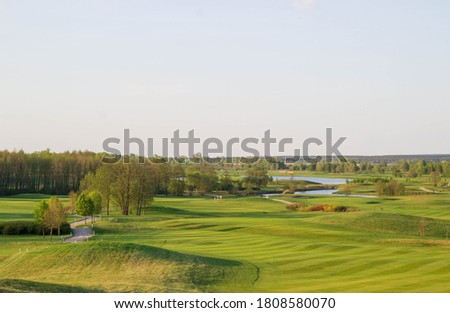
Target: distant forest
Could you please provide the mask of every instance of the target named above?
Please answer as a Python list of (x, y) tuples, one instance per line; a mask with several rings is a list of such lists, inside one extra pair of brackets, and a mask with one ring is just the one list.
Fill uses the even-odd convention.
[(23, 193), (67, 194), (73, 190), (78, 190), (81, 180), (90, 172), (94, 172), (100, 164), (101, 155), (90, 152), (76, 152), (54, 153), (46, 151), (32, 153), (0, 151), (0, 195), (11, 195)]
[[(85, 151), (80, 151), (57, 153), (46, 151), (27, 153), (20, 151), (5, 151), (0, 151), (0, 195), (11, 195), (23, 193), (41, 193), (57, 195), (68, 194), (72, 191), (79, 191), (82, 181), (89, 173), (94, 174), (100, 166), (106, 167), (111, 165), (101, 165), (101, 159), (104, 154)], [(337, 162), (300, 163), (293, 164), (286, 163), (283, 158), (272, 158), (270, 163), (265, 161), (259, 162), (259, 166), (268, 171), (275, 170), (308, 171), (328, 173), (362, 173), (391, 174), (395, 177), (415, 177), (434, 173), (442, 177), (450, 177), (450, 155), (428, 155), (416, 156), (385, 156), (363, 157), (349, 157), (349, 162), (345, 163)], [(228, 163), (222, 160), (213, 166), (207, 166), (199, 167), (194, 164), (186, 164), (180, 165), (173, 161), (146, 167), (148, 171), (153, 172), (152, 177), (157, 177), (157, 184), (153, 191), (157, 194), (179, 193), (181, 188), (198, 188), (194, 180), (207, 172), (208, 191), (211, 189), (224, 190), (249, 188), (243, 180), (229, 178), (244, 175), (244, 171), (256, 166), (246, 162), (238, 162)], [(136, 171), (140, 171), (139, 166)]]

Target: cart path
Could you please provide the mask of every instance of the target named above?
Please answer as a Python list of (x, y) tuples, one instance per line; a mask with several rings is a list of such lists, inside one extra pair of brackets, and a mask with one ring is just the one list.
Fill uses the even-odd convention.
[(433, 194), (439, 193), (438, 191), (434, 191), (429, 189), (425, 187), (420, 187), (419, 189), (425, 192), (430, 193), (435, 193)]
[(93, 217), (89, 217), (87, 218), (70, 223), (70, 227), (72, 230), (73, 236), (64, 239), (64, 242), (80, 242), (87, 241), (89, 237), (95, 236), (94, 235), (94, 233), (91, 227), (87, 226), (83, 228), (76, 228), (80, 225), (82, 225), (97, 221), (98, 220), (102, 218), (97, 217), (91, 218)]
[(269, 197), (269, 199), (273, 200), (274, 201), (280, 202), (288, 205), (293, 204), (293, 202), (288, 201), (280, 199), (274, 199)]

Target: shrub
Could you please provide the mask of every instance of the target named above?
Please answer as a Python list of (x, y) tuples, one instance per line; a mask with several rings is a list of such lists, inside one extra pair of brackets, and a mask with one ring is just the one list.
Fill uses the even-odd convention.
[(314, 206), (307, 209), (306, 211), (309, 212), (320, 212), (318, 211), (327, 212), (351, 212), (360, 211), (360, 209), (348, 207), (346, 206), (342, 206), (322, 205), (317, 205), (319, 206)]
[(61, 225), (60, 230), (61, 234), (63, 235), (67, 235), (71, 233), (70, 223), (69, 225), (69, 223), (65, 223)]
[[(24, 234), (41, 235), (43, 230), (34, 223), (35, 222), (30, 221), (11, 221), (5, 222), (0, 224), (0, 234), (7, 235), (26, 235)], [(71, 233), (70, 225), (68, 223), (64, 223), (61, 227), (61, 234), (64, 235)], [(49, 234), (49, 230), (47, 227), (44, 233)], [(53, 232), (56, 233), (58, 229), (54, 229)]]
[(324, 205), (323, 207), (325, 212), (335, 212), (335, 208), (337, 207), (330, 205)]
[(298, 209), (303, 207), (303, 204), (301, 203), (291, 203), (287, 205), (286, 208), (291, 211), (298, 211)]
[(309, 208), (307, 211), (311, 212), (324, 211), (324, 205), (317, 205), (319, 206), (314, 206)]
[(347, 209), (349, 209), (345, 206), (338, 206), (334, 208), (334, 211), (337, 212), (347, 212)]
[(376, 185), (376, 189), (379, 196), (384, 196), (382, 195), (389, 196), (397, 196), (404, 195), (405, 193), (405, 186), (401, 183), (395, 180), (392, 180), (388, 182), (386, 182), (383, 180), (379, 180)]
[[(70, 224), (66, 223), (62, 224), (60, 228), (60, 234), (63, 235), (67, 235), (71, 233), (71, 231)], [(42, 235), (42, 230), (39, 226), (39, 228), (37, 228), (35, 234), (40, 235)], [(50, 233), (50, 229), (47, 227), (46, 226), (45, 233), (47, 235), (51, 234)], [(53, 228), (53, 234), (57, 234), (57, 228)]]
[(13, 221), (9, 222), (3, 223), (2, 230), (2, 234), (5, 235), (14, 235), (31, 234), (35, 234), (36, 232), (36, 227), (34, 222), (28, 221)]

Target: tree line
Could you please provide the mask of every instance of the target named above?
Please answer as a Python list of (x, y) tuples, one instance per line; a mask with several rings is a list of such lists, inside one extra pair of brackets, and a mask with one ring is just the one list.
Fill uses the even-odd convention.
[(55, 153), (48, 150), (34, 153), (26, 153), (22, 151), (5, 151), (0, 151), (0, 195), (11, 195), (23, 193), (43, 193), (52, 195), (65, 194), (70, 192), (97, 191), (102, 195), (102, 205), (108, 213), (111, 203), (119, 207), (123, 214), (141, 214), (144, 206), (156, 194), (172, 194), (177, 196), (185, 194), (203, 194), (213, 191), (226, 191), (230, 193), (247, 192), (264, 187), (271, 180), (266, 171), (282, 169), (297, 171), (308, 171), (328, 173), (361, 173), (390, 174), (396, 177), (415, 177), (429, 174), (435, 185), (442, 183), (441, 177), (450, 177), (450, 162), (445, 160), (441, 161), (425, 160), (403, 160), (390, 164), (385, 162), (377, 163), (362, 162), (357, 163), (353, 160), (346, 162), (321, 162), (288, 164), (280, 157), (253, 163), (235, 157), (230, 164), (223, 160), (214, 164), (203, 162), (187, 164), (181, 164), (173, 160), (155, 159), (150, 162), (137, 162), (135, 158), (128, 158), (135, 161), (127, 163), (121, 162), (114, 164), (101, 164), (101, 157), (105, 155), (86, 151)]
[(237, 179), (231, 177), (228, 171), (220, 170), (217, 166), (203, 162), (196, 164), (180, 164), (176, 162), (170, 162), (154, 163), (150, 162), (140, 163), (136, 158), (130, 158), (126, 161), (113, 164), (103, 164), (94, 172), (89, 172), (81, 182), (78, 192), (82, 195), (94, 192), (99, 193), (105, 213), (109, 214), (112, 205), (118, 207), (123, 215), (133, 214), (138, 215), (144, 214), (143, 209), (157, 194), (181, 196), (185, 194), (191, 195), (195, 194), (204, 195), (213, 191), (224, 191), (232, 193), (241, 190), (255, 190), (266, 186), (270, 179), (264, 166), (257, 164), (248, 169), (245, 176)]
[[(31, 153), (26, 153), (22, 151), (5, 151), (0, 151), (0, 195), (11, 195), (23, 193), (43, 193), (52, 195), (65, 194), (78, 190), (84, 177), (89, 173), (94, 173), (101, 164), (101, 159), (104, 154), (82, 151), (55, 153), (48, 150)], [(151, 163), (157, 167), (153, 167), (154, 174), (147, 174), (139, 178), (143, 180), (149, 179), (148, 175), (153, 175), (151, 188), (157, 193), (168, 193), (179, 194), (186, 189), (189, 193), (198, 190), (209, 191), (210, 187), (228, 190), (248, 188), (244, 182), (233, 185), (232, 180), (226, 176), (229, 171), (246, 171), (252, 168), (254, 164), (240, 158), (233, 158), (230, 163), (225, 160), (215, 163), (213, 167), (226, 174), (220, 174), (216, 177), (206, 174), (212, 167), (187, 167), (177, 162), (161, 159)], [(353, 159), (346, 162), (320, 162), (288, 164), (281, 158), (274, 157), (261, 162), (267, 170), (279, 170), (306, 171), (328, 173), (360, 173), (391, 174), (395, 177), (415, 177), (423, 175), (432, 175), (442, 177), (450, 177), (450, 162), (446, 160), (438, 161), (428, 160), (401, 160), (389, 164), (385, 162), (374, 163), (362, 161), (357, 163)], [(130, 169), (130, 179), (133, 174), (134, 169)], [(129, 199), (125, 198), (121, 200), (126, 203)], [(143, 189), (140, 193), (146, 193)]]
[[(415, 161), (401, 160), (397, 162), (389, 164), (385, 162), (375, 163), (362, 162), (358, 163), (353, 160), (349, 160), (348, 162), (328, 162), (306, 163), (301, 163), (288, 165), (284, 164), (284, 169), (295, 171), (305, 171), (327, 173), (354, 173), (377, 174), (391, 174), (396, 177), (416, 177), (424, 175), (429, 175), (434, 172), (444, 177), (450, 177), (450, 161), (427, 161), (423, 160)], [(281, 166), (277, 167), (281, 170)]]
[(101, 155), (90, 152), (75, 152), (53, 153), (48, 150), (34, 153), (26, 153), (22, 151), (9, 151), (5, 150), (0, 152), (0, 195), (11, 195), (25, 193), (42, 193), (54, 195), (61, 194), (68, 194), (70, 191), (78, 189), (81, 181), (87, 173), (94, 171), (100, 164)]

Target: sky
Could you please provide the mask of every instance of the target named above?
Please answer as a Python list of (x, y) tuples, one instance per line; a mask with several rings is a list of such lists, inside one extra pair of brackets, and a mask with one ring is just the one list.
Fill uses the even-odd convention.
[(341, 147), (343, 154), (360, 155), (450, 153), (450, 2), (446, 0), (367, 0), (236, 0), (220, 1), (194, 0), (108, 0), (48, 1), (0, 0), (0, 149), (35, 151), (49, 148), (54, 151), (83, 150), (102, 151), (103, 140), (110, 137), (123, 138), (123, 129), (130, 129), (131, 135), (144, 139), (170, 137), (177, 128), (183, 135), (193, 128), (199, 138), (261, 137), (268, 128), (276, 138), (292, 137), (300, 142), (310, 137), (324, 138), (326, 128), (332, 128), (335, 137), (348, 137)]

